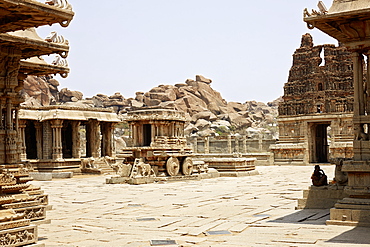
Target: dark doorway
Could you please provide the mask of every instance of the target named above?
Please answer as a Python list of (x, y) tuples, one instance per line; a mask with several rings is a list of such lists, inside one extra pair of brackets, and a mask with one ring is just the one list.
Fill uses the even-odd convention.
[(32, 121), (28, 121), (26, 125), (25, 132), (25, 139), (26, 151), (27, 159), (37, 159), (37, 148), (36, 133), (36, 129), (34, 124)]
[(151, 130), (151, 125), (149, 124), (144, 124), (143, 127), (143, 146), (150, 146), (151, 142), (152, 131)]
[(328, 128), (331, 124), (315, 124), (313, 127), (313, 142), (312, 159), (312, 163), (327, 163), (329, 158), (329, 153), (328, 132)]
[(70, 122), (65, 122), (63, 123), (62, 134), (62, 146), (63, 158), (72, 158), (72, 150), (73, 146), (72, 137), (72, 126)]

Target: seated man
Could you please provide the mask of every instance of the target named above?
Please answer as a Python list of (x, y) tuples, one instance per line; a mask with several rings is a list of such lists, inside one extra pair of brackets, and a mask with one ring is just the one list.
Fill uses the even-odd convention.
[(319, 165), (315, 165), (315, 168), (313, 173), (311, 177), (312, 181), (312, 184), (315, 186), (321, 186), (328, 185), (327, 181), (327, 177), (322, 169), (321, 170)]

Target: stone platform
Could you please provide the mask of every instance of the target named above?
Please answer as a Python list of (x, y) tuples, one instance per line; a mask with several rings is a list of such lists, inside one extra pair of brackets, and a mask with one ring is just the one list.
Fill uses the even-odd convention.
[(347, 195), (344, 190), (344, 186), (332, 185), (322, 186), (318, 187), (314, 186), (310, 186), (309, 188), (303, 191), (303, 198), (298, 199), (298, 204), (297, 209), (328, 209), (333, 208), (337, 201), (343, 199)]
[(221, 177), (237, 177), (244, 176), (257, 175), (258, 173), (259, 172), (255, 171), (255, 167), (254, 163), (256, 160), (256, 158), (221, 158), (205, 157), (199, 158), (201, 157), (196, 157), (195, 160), (197, 161), (201, 161), (205, 162), (208, 166), (209, 168), (213, 168), (217, 170), (220, 174)]

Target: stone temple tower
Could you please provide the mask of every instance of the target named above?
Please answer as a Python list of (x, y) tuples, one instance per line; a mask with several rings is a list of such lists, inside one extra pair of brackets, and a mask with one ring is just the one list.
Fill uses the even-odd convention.
[(285, 83), (283, 101), (279, 106), (279, 115), (278, 119), (279, 131), (279, 139), (276, 145), (271, 146), (274, 156), (274, 165), (307, 165), (315, 163), (326, 163), (335, 158), (351, 158), (353, 154), (352, 141), (353, 137), (353, 103), (352, 62), (350, 53), (343, 45), (336, 46), (332, 44), (314, 45), (312, 36), (307, 33), (302, 36), (301, 45), (293, 54), (293, 63), (289, 73), (288, 81)]

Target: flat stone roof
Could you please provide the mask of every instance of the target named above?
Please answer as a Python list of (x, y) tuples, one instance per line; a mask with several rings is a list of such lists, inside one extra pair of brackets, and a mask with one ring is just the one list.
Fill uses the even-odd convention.
[(19, 110), (19, 119), (36, 120), (41, 122), (55, 119), (70, 120), (84, 121), (88, 120), (93, 119), (104, 122), (118, 122), (122, 121), (118, 118), (117, 114), (107, 109), (95, 108), (80, 108), (76, 107), (56, 106), (49, 106), (45, 107), (25, 107)]

